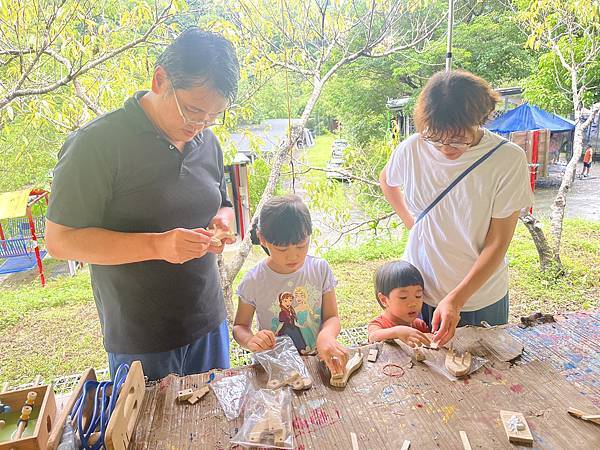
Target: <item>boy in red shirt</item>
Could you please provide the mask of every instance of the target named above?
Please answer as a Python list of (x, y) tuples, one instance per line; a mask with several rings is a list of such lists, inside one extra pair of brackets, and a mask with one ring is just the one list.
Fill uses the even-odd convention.
[(375, 291), (377, 300), (385, 312), (371, 321), (368, 325), (369, 343), (394, 339), (399, 339), (412, 347), (417, 347), (423, 345), (429, 346), (431, 342), (427, 334), (429, 329), (425, 322), (419, 317), (423, 303), (422, 299), (424, 286), (424, 281), (418, 269), (406, 261), (393, 261), (385, 264), (378, 269), (375, 279)]
[(588, 146), (585, 152), (583, 159), (583, 166), (582, 175), (583, 177), (587, 177), (589, 176), (589, 172), (592, 164), (592, 147)]

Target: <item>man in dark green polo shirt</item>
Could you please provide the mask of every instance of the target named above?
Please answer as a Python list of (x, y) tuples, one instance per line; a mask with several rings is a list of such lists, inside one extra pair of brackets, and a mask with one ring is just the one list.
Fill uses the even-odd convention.
[(97, 118), (70, 136), (63, 146), (54, 173), (46, 236), (48, 250), (57, 258), (78, 260), (90, 263), (92, 285), (112, 375), (119, 364), (141, 359), (145, 373), (152, 380), (161, 378), (172, 372), (185, 375), (229, 366), (229, 343), (225, 312), (215, 256), (223, 248), (210, 246), (211, 228), (228, 229), (234, 214), (226, 195), (222, 152), (218, 141), (208, 127), (222, 121), (226, 110), (236, 96), (239, 77), (238, 61), (231, 43), (220, 35), (192, 28), (182, 33), (159, 57), (154, 72), (151, 91), (135, 93), (122, 108)]

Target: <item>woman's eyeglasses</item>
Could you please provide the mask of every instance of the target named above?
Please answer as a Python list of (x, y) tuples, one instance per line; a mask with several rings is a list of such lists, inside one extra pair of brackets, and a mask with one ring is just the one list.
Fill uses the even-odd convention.
[(437, 148), (442, 148), (443, 146), (447, 146), (460, 150), (467, 150), (472, 144), (472, 142), (443, 142), (432, 140), (427, 138), (423, 138), (424, 140), (432, 145)]
[(179, 113), (181, 117), (186, 125), (190, 125), (196, 127), (208, 127), (218, 125), (223, 125), (225, 122), (225, 118), (226, 112), (224, 111), (220, 117), (211, 118), (208, 120), (194, 120), (187, 117), (183, 112), (179, 103), (177, 95), (175, 89), (171, 82), (171, 86), (175, 100), (176, 105)]

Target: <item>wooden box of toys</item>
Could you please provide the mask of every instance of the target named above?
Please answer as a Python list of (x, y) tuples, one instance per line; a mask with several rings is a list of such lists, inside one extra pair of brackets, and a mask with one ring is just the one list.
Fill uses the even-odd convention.
[(42, 450), (46, 448), (49, 435), (55, 426), (56, 402), (52, 388), (48, 385), (41, 385), (22, 390), (7, 392), (0, 394), (0, 450)]

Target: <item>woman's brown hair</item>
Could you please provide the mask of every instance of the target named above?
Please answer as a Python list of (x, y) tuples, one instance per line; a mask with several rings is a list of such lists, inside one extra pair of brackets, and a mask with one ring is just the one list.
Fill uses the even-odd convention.
[(499, 94), (492, 89), (486, 81), (469, 72), (456, 70), (448, 72), (439, 72), (431, 77), (419, 96), (414, 111), (414, 118), (417, 131), (427, 138), (442, 141), (446, 141), (454, 137), (462, 136), (467, 128), (484, 124), (500, 99)]

